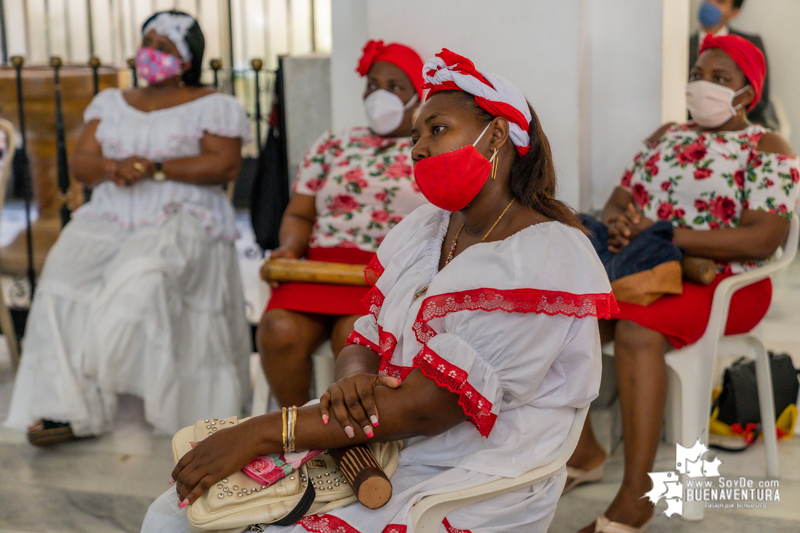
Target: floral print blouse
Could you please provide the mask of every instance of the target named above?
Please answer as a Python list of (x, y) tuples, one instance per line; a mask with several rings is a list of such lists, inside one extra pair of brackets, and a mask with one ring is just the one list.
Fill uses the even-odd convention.
[(295, 193), (315, 196), (316, 217), (309, 243), (311, 247), (356, 247), (365, 251), (375, 252), (387, 233), (403, 218), (426, 201), (414, 180), (411, 156), (412, 143), (409, 137), (391, 138), (377, 136), (363, 126), (336, 133), (326, 132), (306, 153), (298, 171), (293, 187)]
[[(755, 124), (739, 131), (712, 132), (706, 131), (693, 131), (690, 124), (670, 126), (655, 145), (647, 145), (635, 157), (632, 164), (625, 172), (620, 185), (631, 194), (639, 211), (652, 220), (670, 220), (674, 226), (704, 230), (737, 227), (744, 209), (766, 211), (790, 218), (798, 200), (800, 175), (798, 158), (779, 154), (759, 152), (755, 149), (767, 129)], [(758, 262), (718, 264), (719, 271), (737, 273), (758, 266)]]

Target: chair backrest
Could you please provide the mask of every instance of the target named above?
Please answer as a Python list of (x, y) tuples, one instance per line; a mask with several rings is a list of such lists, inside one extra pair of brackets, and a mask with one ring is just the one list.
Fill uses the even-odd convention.
[(10, 177), (12, 165), (16, 149), (16, 129), (10, 121), (0, 118), (0, 135), (4, 136), (0, 140), (0, 150), (2, 150), (2, 156), (0, 159), (0, 210), (4, 202), (8, 181)]
[(549, 463), (531, 470), (519, 477), (513, 479), (503, 478), (478, 486), (467, 489), (427, 496), (423, 498), (413, 506), (410, 512), (411, 528), (412, 533), (437, 533), (444, 517), (449, 513), (456, 509), (529, 486), (533, 485), (554, 475), (564, 466), (574, 451), (583, 428), (589, 409), (589, 405), (577, 410), (563, 447), (559, 455)]

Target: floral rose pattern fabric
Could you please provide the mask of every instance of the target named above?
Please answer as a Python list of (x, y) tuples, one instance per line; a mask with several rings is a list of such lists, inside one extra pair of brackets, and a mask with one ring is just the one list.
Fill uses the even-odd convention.
[[(789, 218), (797, 203), (800, 177), (798, 158), (779, 154), (759, 152), (755, 149), (766, 131), (761, 125), (752, 125), (743, 130), (731, 132), (692, 131), (691, 124), (670, 126), (655, 145), (648, 145), (636, 155), (631, 166), (624, 173), (620, 185), (631, 194), (637, 209), (652, 220), (670, 220), (674, 226), (704, 230), (737, 227), (743, 209), (767, 211)], [(718, 264), (719, 271), (738, 273), (757, 266), (757, 262)]]
[(414, 180), (411, 156), (411, 138), (389, 138), (377, 136), (364, 127), (344, 131), (337, 134), (328, 131), (306, 153), (300, 166), (293, 188), (293, 192), (314, 196), (317, 214), (309, 245), (320, 247), (356, 247), (373, 253), (390, 229), (411, 212), (426, 201)]

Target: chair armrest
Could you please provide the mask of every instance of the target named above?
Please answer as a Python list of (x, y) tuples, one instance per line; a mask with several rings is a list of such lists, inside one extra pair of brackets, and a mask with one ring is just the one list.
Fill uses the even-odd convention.
[[(481, 485), (467, 489), (437, 494), (423, 497), (410, 511), (410, 523), (412, 533), (438, 532), (442, 519), (453, 510), (519, 489), (537, 483), (550, 477), (563, 467), (574, 451), (581, 433), (589, 408), (587, 406), (577, 410), (562, 450), (557, 457), (547, 464), (533, 469), (516, 478), (503, 478)], [(432, 525), (436, 525), (435, 529), (427, 529)], [(426, 523), (421, 524), (421, 520)]]
[(788, 266), (793, 260), (797, 252), (798, 242), (798, 235), (800, 231), (800, 217), (795, 213), (792, 217), (783, 252), (779, 257), (761, 266), (746, 272), (729, 277), (722, 281), (715, 289), (708, 326), (702, 337), (711, 336), (717, 339), (721, 337), (728, 315), (730, 301), (734, 292), (741, 288), (753, 284), (769, 277), (774, 273)]

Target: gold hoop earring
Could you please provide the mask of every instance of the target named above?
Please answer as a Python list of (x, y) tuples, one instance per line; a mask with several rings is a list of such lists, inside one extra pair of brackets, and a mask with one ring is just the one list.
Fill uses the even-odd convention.
[(497, 149), (495, 149), (494, 152), (493, 156), (492, 173), (492, 180), (495, 180), (496, 178), (497, 167), (499, 166), (499, 159), (497, 156)]

